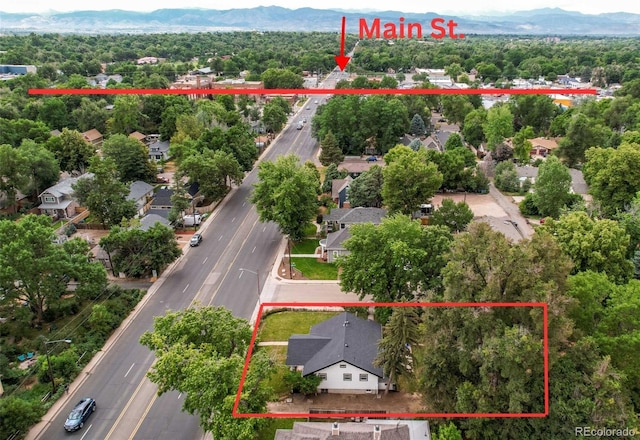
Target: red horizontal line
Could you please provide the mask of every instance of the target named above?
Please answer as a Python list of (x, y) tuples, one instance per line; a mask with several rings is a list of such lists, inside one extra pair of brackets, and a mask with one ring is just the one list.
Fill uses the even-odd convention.
[(356, 417), (379, 418), (481, 418), (544, 418), (548, 415), (544, 413), (312, 413), (244, 413), (232, 412), (232, 416), (236, 418), (255, 418), (259, 417), (270, 418), (347, 418)]
[(597, 89), (581, 89), (577, 90), (563, 89), (505, 89), (497, 88), (475, 89), (240, 89), (236, 88), (220, 89), (90, 89), (61, 89), (52, 88), (48, 89), (29, 89), (28, 94), (33, 95), (146, 95), (156, 94), (175, 95), (294, 95), (326, 95), (330, 94), (337, 95), (390, 95), (553, 95), (557, 94), (566, 95), (597, 95)]

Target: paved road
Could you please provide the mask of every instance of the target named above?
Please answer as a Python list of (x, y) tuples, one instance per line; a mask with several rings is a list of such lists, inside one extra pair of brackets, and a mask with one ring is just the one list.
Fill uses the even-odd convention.
[(518, 232), (523, 239), (529, 239), (534, 233), (533, 227), (529, 224), (527, 219), (521, 214), (517, 205), (513, 203), (494, 186), (493, 182), (490, 182), (489, 187), (489, 193), (503, 210), (505, 211), (517, 232)]
[[(181, 412), (183, 395), (169, 392), (159, 398), (156, 394), (157, 387), (145, 377), (154, 360), (152, 353), (138, 343), (140, 336), (153, 327), (153, 317), (164, 314), (168, 310), (184, 309), (196, 301), (202, 304), (225, 305), (237, 316), (249, 319), (253, 316), (258, 300), (258, 281), (264, 282), (268, 278), (282, 237), (275, 224), (261, 224), (254, 208), (247, 200), (258, 173), (254, 168), (202, 228), (203, 242), (199, 247), (187, 248), (184, 256), (154, 284), (141, 304), (70, 388), (70, 394), (59, 401), (26, 438), (52, 440), (68, 438), (63, 429), (64, 420), (74, 402), (85, 396), (95, 397), (99, 408), (79, 434), (80, 440), (99, 439), (152, 439), (156, 440), (195, 439), (204, 437), (196, 417)], [(313, 98), (290, 120), (291, 124), (283, 131), (261, 159), (273, 160), (279, 155), (295, 153), (304, 161), (312, 157), (317, 144), (310, 134), (311, 124), (307, 123), (301, 131), (294, 128), (298, 120), (305, 118), (309, 121), (322, 97)], [(322, 87), (333, 87), (334, 80), (325, 82)]]

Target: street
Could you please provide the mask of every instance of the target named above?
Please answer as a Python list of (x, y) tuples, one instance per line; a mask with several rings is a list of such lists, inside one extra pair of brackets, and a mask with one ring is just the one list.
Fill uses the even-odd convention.
[[(195, 439), (204, 437), (196, 417), (181, 411), (183, 395), (170, 392), (160, 397), (156, 395), (157, 387), (145, 377), (154, 360), (154, 355), (137, 341), (144, 332), (152, 329), (154, 316), (164, 315), (167, 310), (181, 310), (194, 304), (226, 306), (238, 317), (251, 319), (258, 302), (256, 283), (269, 277), (282, 237), (275, 224), (261, 224), (252, 204), (247, 200), (257, 177), (257, 166), (245, 178), (242, 184), (231, 192), (201, 229), (203, 241), (199, 247), (186, 248), (183, 256), (167, 270), (149, 290), (145, 298), (69, 388), (69, 394), (60, 399), (43, 418), (41, 422), (28, 433), (27, 439), (67, 439), (67, 434), (63, 428), (64, 421), (75, 401), (87, 395), (96, 399), (98, 409), (81, 431), (82, 439), (152, 439), (156, 440)], [(317, 106), (312, 99), (302, 107), (263, 155), (262, 160), (274, 160), (277, 156), (296, 153), (302, 161), (312, 158), (317, 142), (311, 136), (311, 124), (306, 124), (302, 130), (296, 130), (295, 123), (303, 118), (310, 119)]]

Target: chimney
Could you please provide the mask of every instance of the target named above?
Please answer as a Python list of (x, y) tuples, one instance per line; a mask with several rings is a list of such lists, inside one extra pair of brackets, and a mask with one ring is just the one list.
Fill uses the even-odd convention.
[(373, 436), (373, 440), (380, 440), (381, 436), (381, 432), (379, 424), (374, 426)]
[(338, 422), (334, 422), (332, 426), (331, 435), (333, 436), (337, 436), (340, 434)]

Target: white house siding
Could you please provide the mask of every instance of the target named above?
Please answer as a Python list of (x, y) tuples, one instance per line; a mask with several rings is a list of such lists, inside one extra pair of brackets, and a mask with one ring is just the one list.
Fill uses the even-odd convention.
[[(322, 381), (318, 387), (319, 391), (326, 390), (330, 393), (346, 393), (350, 394), (359, 393), (378, 393), (378, 376), (354, 366), (346, 362), (341, 362), (315, 372), (318, 376), (322, 373), (326, 374), (326, 379)], [(344, 374), (351, 374), (351, 381), (345, 381), (344, 379)], [(360, 374), (367, 374), (367, 380), (360, 380)]]

